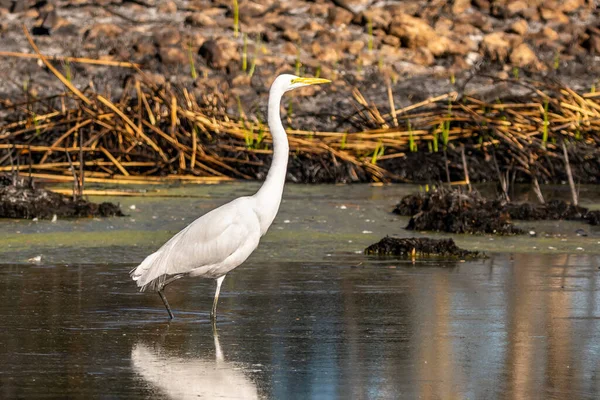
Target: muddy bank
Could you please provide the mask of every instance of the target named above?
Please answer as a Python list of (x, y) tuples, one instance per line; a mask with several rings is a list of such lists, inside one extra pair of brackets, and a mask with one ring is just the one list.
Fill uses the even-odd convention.
[(485, 198), (475, 189), (469, 191), (462, 188), (449, 188), (441, 186), (431, 191), (405, 196), (396, 206), (392, 212), (401, 215), (411, 217), (406, 229), (424, 231), (439, 231), (456, 233), (514, 235), (524, 232), (512, 224), (511, 220), (578, 220), (585, 221), (593, 225), (598, 225), (600, 217), (600, 211), (591, 211), (584, 207), (573, 205), (561, 200), (552, 200), (544, 204), (518, 203), (508, 202), (501, 198), (490, 200)]
[(455, 233), (512, 235), (524, 232), (512, 224), (508, 213), (504, 211), (500, 200), (488, 201), (475, 190), (470, 192), (461, 188), (453, 189), (448, 189), (444, 187), (440, 187), (432, 191), (406, 196), (398, 203), (393, 212), (397, 214), (411, 217), (406, 229), (424, 231), (439, 231)]
[(96, 204), (81, 198), (76, 199), (41, 188), (36, 188), (30, 180), (18, 179), (17, 184), (13, 184), (12, 179), (2, 178), (0, 182), (0, 218), (35, 219), (51, 219), (55, 216), (59, 218), (94, 217), (101, 217), (124, 216), (120, 209), (119, 205), (107, 202)]
[(583, 220), (592, 225), (598, 225), (600, 221), (600, 211), (591, 211), (584, 207), (574, 205), (561, 200), (552, 200), (544, 204), (520, 203), (509, 203), (504, 205), (504, 211), (509, 213), (511, 218), (519, 220)]
[(485, 255), (479, 252), (465, 250), (458, 247), (452, 239), (411, 238), (395, 238), (387, 236), (376, 243), (371, 245), (364, 250), (364, 253), (370, 255), (397, 256), (409, 258), (424, 257), (439, 257), (451, 259), (458, 258), (485, 258)]
[[(64, 149), (83, 144), (87, 172), (110, 179), (130, 175), (185, 175), (255, 179), (264, 178), (270, 159), (269, 136), (263, 137), (268, 87), (277, 73), (285, 72), (330, 78), (335, 82), (325, 89), (307, 89), (285, 99), (284, 121), (291, 137), (289, 181), (308, 183), (358, 182), (430, 182), (463, 180), (465, 166), (472, 182), (497, 181), (499, 173), (508, 174), (513, 182), (529, 182), (534, 175), (540, 183), (560, 183), (567, 179), (559, 145), (566, 140), (573, 174), (579, 183), (598, 183), (600, 178), (599, 102), (594, 92), (600, 69), (599, 9), (588, 2), (578, 0), (553, 4), (527, 4), (522, 1), (386, 2), (362, 0), (334, 1), (240, 2), (237, 12), (230, 1), (101, 2), (0, 0), (0, 145), (19, 145), (30, 152), (33, 168), (44, 169), (44, 163), (68, 165)], [(49, 62), (85, 95), (84, 101), (71, 94), (45, 64), (36, 59), (21, 26), (27, 26), (42, 53), (50, 56)], [(97, 94), (126, 114), (123, 121)], [(7, 151), (1, 151), (0, 165), (8, 165)], [(464, 145), (467, 163), (464, 167), (459, 149)], [(234, 14), (239, 16), (239, 25), (234, 29)]]

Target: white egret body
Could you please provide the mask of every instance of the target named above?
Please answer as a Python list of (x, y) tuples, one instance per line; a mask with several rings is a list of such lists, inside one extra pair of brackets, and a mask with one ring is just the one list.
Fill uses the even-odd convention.
[(216, 279), (217, 284), (211, 316), (214, 322), (220, 289), (226, 274), (244, 262), (257, 247), (261, 237), (265, 234), (272, 223), (279, 209), (285, 180), (289, 153), (289, 144), (280, 117), (280, 105), (283, 94), (290, 90), (304, 86), (331, 82), (325, 79), (303, 78), (288, 74), (278, 76), (271, 86), (268, 103), (268, 124), (273, 140), (273, 159), (266, 180), (256, 194), (238, 198), (203, 215), (174, 236), (154, 253), (145, 258), (143, 262), (131, 272), (131, 277), (143, 291), (148, 289), (157, 291), (164, 303), (171, 319), (173, 314), (162, 291), (165, 286), (175, 280), (185, 276), (199, 277)]

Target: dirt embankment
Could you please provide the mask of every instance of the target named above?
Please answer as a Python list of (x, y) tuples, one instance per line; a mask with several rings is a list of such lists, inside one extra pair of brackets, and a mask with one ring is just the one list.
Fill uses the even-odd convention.
[[(261, 179), (269, 165), (270, 145), (260, 137), (261, 121), (265, 121), (266, 92), (275, 74), (286, 72), (325, 76), (335, 81), (327, 90), (306, 91), (291, 99), (285, 115), (288, 126), (305, 130), (299, 138), (312, 145), (292, 147), (289, 179), (300, 182), (430, 181), (463, 180), (462, 144), (466, 147), (467, 169), (473, 181), (496, 181), (499, 174), (511, 174), (514, 181), (562, 182), (566, 176), (560, 145), (566, 140), (574, 175), (579, 183), (598, 183), (600, 172), (598, 101), (594, 91), (600, 72), (600, 11), (593, 3), (582, 0), (557, 1), (477, 0), (395, 2), (366, 0), (314, 1), (240, 1), (237, 10), (230, 1), (73, 1), (0, 0), (0, 144), (51, 146), (65, 135), (63, 146), (79, 144), (73, 132), (81, 133), (92, 147), (102, 144), (106, 151), (85, 155), (97, 161), (90, 169), (109, 177), (123, 175), (122, 169), (141, 175), (183, 174)], [(93, 104), (76, 104), (45, 65), (21, 53), (32, 49), (21, 28), (27, 26), (39, 48), (72, 84), (85, 92)], [(100, 118), (113, 112), (95, 98), (98, 93), (112, 101), (162, 150), (162, 154), (122, 123), (108, 124)], [(191, 110), (219, 123), (193, 136)], [(43, 161), (65, 164), (64, 152), (54, 152), (51, 158), (45, 152), (33, 155), (34, 166)], [(187, 112), (177, 117), (185, 132), (171, 121), (173, 98)], [(135, 83), (143, 81), (150, 89), (143, 100)], [(198, 149), (209, 149), (201, 167), (191, 163), (204, 155)], [(0, 166), (7, 163), (6, 150), (0, 150)], [(181, 156), (181, 145), (198, 152)], [(234, 120), (239, 122), (234, 128), (221, 123)], [(100, 65), (76, 57), (100, 60)], [(143, 124), (143, 119), (165, 135)]]

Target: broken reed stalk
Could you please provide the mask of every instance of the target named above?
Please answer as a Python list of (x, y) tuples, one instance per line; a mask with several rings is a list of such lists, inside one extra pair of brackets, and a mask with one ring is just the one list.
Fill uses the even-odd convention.
[(570, 166), (568, 153), (566, 145), (564, 140), (562, 140), (561, 143), (563, 151), (565, 167), (572, 196), (573, 203), (574, 207), (578, 205), (578, 196), (573, 177), (572, 172)]
[(533, 187), (534, 192), (538, 198), (538, 199), (541, 204), (545, 204), (545, 200), (541, 190), (541, 188), (538, 181), (536, 176), (534, 175), (532, 175), (532, 179)]
[(465, 178), (465, 182), (468, 187), (469, 192), (471, 192), (472, 188), (470, 182), (468, 169), (466, 156), (465, 153), (465, 148), (464, 144), (461, 144), (461, 155), (463, 167), (464, 174)]
[[(10, 106), (14, 113), (8, 122), (0, 126), (0, 149), (10, 149), (18, 158), (21, 151), (29, 151), (34, 162), (31, 169), (51, 171), (62, 179), (69, 172), (68, 159), (76, 151), (80, 159), (70, 164), (79, 166), (80, 186), (89, 177), (147, 180), (154, 174), (193, 175), (218, 179), (257, 178), (259, 170), (255, 167), (268, 165), (272, 142), (267, 129), (258, 119), (251, 116), (241, 120), (226, 113), (227, 97), (220, 92), (206, 93), (194, 99), (185, 89), (178, 91), (169, 86), (159, 87), (144, 78), (144, 72), (132, 65), (142, 78), (129, 81), (119, 98), (79, 92), (41, 53), (25, 29), (36, 55), (67, 88), (67, 93), (53, 98), (60, 106), (52, 106), (52, 100), (31, 98), (20, 107)], [(405, 157), (411, 144), (425, 149), (433, 140), (441, 123), (451, 121), (445, 134), (448, 142), (459, 141), (453, 148), (460, 148), (466, 183), (470, 184), (465, 149), (475, 152), (492, 153), (497, 174), (507, 199), (510, 170), (514, 181), (517, 170), (527, 173), (534, 179), (549, 179), (552, 174), (552, 166), (545, 167), (536, 161), (537, 173), (532, 173), (531, 153), (535, 161), (563, 157), (555, 141), (570, 137), (589, 144), (600, 143), (600, 98), (592, 93), (578, 94), (568, 88), (552, 83), (531, 81), (527, 83), (536, 90), (532, 97), (491, 104), (466, 94), (458, 100), (456, 91), (440, 95), (396, 110), (390, 81), (387, 88), (390, 113), (385, 115), (357, 89), (352, 92), (357, 105), (357, 116), (350, 116), (375, 128), (358, 132), (325, 132), (288, 129), (290, 151), (297, 155), (316, 158), (328, 157), (337, 162), (348, 163), (351, 177), (358, 179), (356, 171), (362, 171), (372, 182), (399, 179), (380, 165), (371, 164), (371, 156), (378, 148), (385, 148), (385, 154), (376, 158), (380, 161)], [(258, 140), (258, 132), (251, 132), (250, 125), (261, 126), (260, 148), (254, 148)], [(0, 158), (0, 170), (13, 159), (11, 154)], [(448, 154), (444, 154), (446, 180), (450, 176)], [(500, 160), (504, 166), (515, 162), (515, 167), (501, 173)], [(585, 155), (589, 158), (600, 156), (597, 151)], [(544, 126), (550, 140), (543, 137)], [(252, 140), (253, 146), (246, 145), (248, 138)], [(406, 129), (408, 119), (412, 129)]]

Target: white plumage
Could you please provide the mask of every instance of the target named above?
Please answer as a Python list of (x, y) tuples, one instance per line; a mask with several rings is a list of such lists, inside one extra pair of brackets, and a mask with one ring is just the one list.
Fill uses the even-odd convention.
[(287, 91), (304, 86), (329, 82), (328, 80), (315, 78), (302, 78), (291, 75), (279, 75), (271, 86), (268, 107), (268, 122), (273, 141), (273, 159), (267, 178), (257, 193), (252, 196), (238, 198), (200, 217), (174, 236), (154, 253), (150, 255), (137, 267), (131, 271), (131, 277), (143, 291), (152, 290), (159, 292), (171, 319), (173, 316), (170, 307), (162, 291), (166, 285), (185, 276), (199, 277), (217, 279), (217, 286), (211, 316), (214, 322), (221, 283), (227, 273), (244, 262), (257, 247), (260, 239), (267, 231), (277, 213), (281, 201), (287, 166), (289, 147), (285, 131), (281, 122), (279, 109), (282, 96)]

